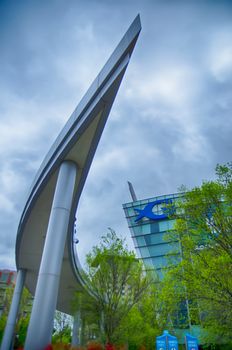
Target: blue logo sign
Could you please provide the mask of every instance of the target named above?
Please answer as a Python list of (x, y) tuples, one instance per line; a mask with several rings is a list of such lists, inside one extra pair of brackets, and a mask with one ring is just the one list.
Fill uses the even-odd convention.
[(169, 334), (169, 332), (165, 330), (163, 333), (163, 335), (156, 337), (156, 349), (159, 350), (178, 350), (178, 342), (176, 337)]
[(159, 336), (161, 337), (157, 337), (156, 340), (156, 349), (159, 350), (166, 350), (167, 348), (166, 340), (166, 336)]
[(178, 350), (178, 344), (177, 339), (168, 339), (168, 350)]
[(198, 345), (197, 338), (190, 335), (191, 334), (186, 334), (185, 338), (186, 342), (186, 349), (189, 350), (198, 350)]
[(134, 210), (138, 212), (138, 215), (134, 222), (136, 222), (140, 220), (145, 217), (149, 219), (154, 220), (166, 219), (169, 216), (167, 215), (173, 213), (173, 206), (171, 210), (169, 209), (171, 208), (162, 207), (163, 214), (155, 214), (152, 210), (155, 205), (164, 204), (162, 203), (169, 205), (167, 204), (172, 204), (172, 200), (170, 199), (160, 199), (162, 200), (157, 200), (149, 203), (146, 205), (144, 209), (136, 209)]

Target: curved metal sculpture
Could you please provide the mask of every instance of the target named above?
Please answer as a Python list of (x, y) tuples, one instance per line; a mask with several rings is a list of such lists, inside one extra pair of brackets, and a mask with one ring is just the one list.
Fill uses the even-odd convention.
[[(55, 310), (51, 310), (49, 317), (46, 308), (51, 308), (51, 298), (54, 298), (55, 308), (66, 313), (72, 314), (70, 302), (76, 290), (85, 288), (81, 273), (81, 269), (75, 251), (73, 243), (73, 229), (78, 202), (100, 138), (122, 79), (141, 29), (140, 19), (138, 15), (113, 53), (73, 113), (54, 143), (44, 160), (37, 174), (33, 183), (19, 223), (16, 245), (16, 263), (18, 271), (18, 297), (21, 292), (24, 280), (29, 291), (35, 296), (25, 349), (33, 350), (42, 349), (51, 335), (52, 320), (48, 321)], [(11, 324), (6, 327), (4, 339), (8, 330), (8, 339), (13, 326), (13, 320), (11, 316)], [(12, 305), (13, 313), (17, 314), (17, 301)], [(9, 347), (3, 338), (2, 349), (7, 350)], [(56, 286), (51, 289), (50, 285), (54, 278)], [(40, 323), (46, 323), (40, 332)], [(35, 335), (36, 319), (37, 321), (37, 332)], [(34, 337), (38, 339), (34, 342), (30, 340)], [(55, 295), (51, 294), (56, 289)], [(43, 335), (48, 328), (47, 334)], [(34, 319), (34, 326), (31, 325)]]

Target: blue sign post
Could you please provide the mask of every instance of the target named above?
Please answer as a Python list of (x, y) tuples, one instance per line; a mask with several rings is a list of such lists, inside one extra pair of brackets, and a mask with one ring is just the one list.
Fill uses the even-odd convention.
[(163, 335), (156, 337), (156, 350), (167, 350), (167, 347), (166, 336), (164, 333)]
[(165, 330), (163, 333), (163, 335), (156, 337), (156, 350), (178, 350), (178, 342), (176, 337), (169, 334), (169, 332)]
[(191, 334), (186, 334), (185, 339), (186, 346), (186, 350), (198, 350), (198, 343), (197, 338), (190, 335)]
[(168, 340), (168, 348), (166, 349), (171, 350), (178, 350), (178, 342), (176, 337), (174, 336), (169, 335), (167, 336)]

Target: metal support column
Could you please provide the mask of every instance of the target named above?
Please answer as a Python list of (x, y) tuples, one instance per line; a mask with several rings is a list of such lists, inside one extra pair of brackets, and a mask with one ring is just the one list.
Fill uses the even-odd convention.
[(79, 346), (80, 344), (80, 331), (79, 333), (81, 322), (81, 312), (79, 311), (77, 311), (74, 316), (73, 322), (72, 337), (72, 346)]
[(74, 190), (77, 171), (76, 163), (66, 161), (61, 164), (58, 177), (50, 215), (48, 227), (42, 256), (34, 299), (31, 316), (26, 339), (25, 350), (39, 350), (43, 349), (51, 342), (51, 338), (53, 327), (54, 317), (57, 301), (58, 292), (61, 269), (70, 215)]
[(26, 271), (22, 269), (20, 269), (17, 273), (17, 278), (12, 301), (8, 317), (1, 346), (1, 350), (10, 350), (12, 346), (12, 343), (14, 338), (14, 334), (15, 326), (19, 308), (22, 293), (25, 279)]

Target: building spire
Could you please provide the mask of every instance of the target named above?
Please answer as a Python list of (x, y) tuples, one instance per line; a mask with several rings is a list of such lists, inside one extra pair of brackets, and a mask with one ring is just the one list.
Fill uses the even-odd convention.
[(133, 201), (137, 201), (137, 199), (133, 186), (131, 182), (127, 181), (128, 183), (130, 193)]

